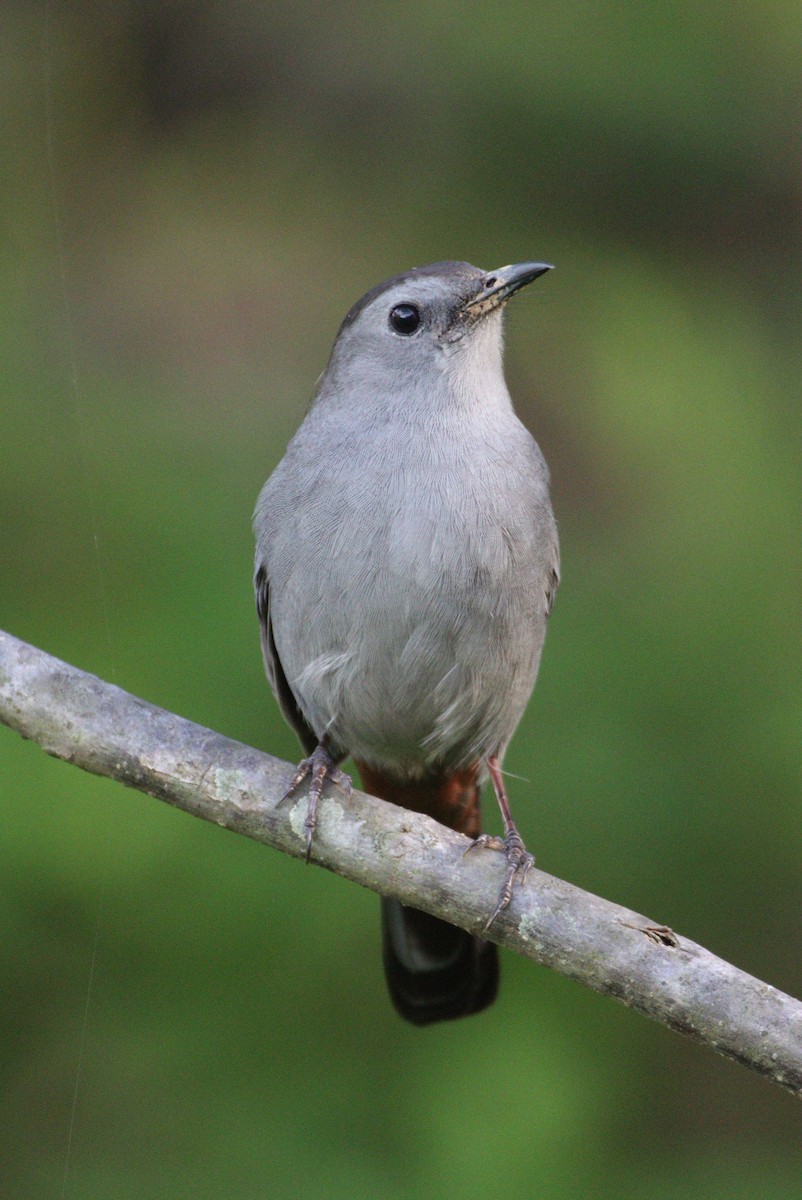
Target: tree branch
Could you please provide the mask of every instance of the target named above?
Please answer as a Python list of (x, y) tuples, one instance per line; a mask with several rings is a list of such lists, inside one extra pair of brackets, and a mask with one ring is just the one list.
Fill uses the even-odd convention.
[[(304, 853), (305, 795), (280, 805), (294, 767), (156, 707), (0, 631), (0, 720), (51, 754), (96, 774), (108, 776), (193, 814), (300, 858)], [(802, 1003), (730, 965), (694, 943), (641, 916), (533, 869), (508, 910), (491, 929), (494, 941), (607, 995), (755, 1070), (802, 1097)], [(315, 862), (360, 884), (479, 933), (495, 903), (501, 866), (495, 854), (478, 852), (463, 859), (469, 840), (427, 818), (356, 791), (348, 802), (334, 789), (323, 799), (313, 852)]]

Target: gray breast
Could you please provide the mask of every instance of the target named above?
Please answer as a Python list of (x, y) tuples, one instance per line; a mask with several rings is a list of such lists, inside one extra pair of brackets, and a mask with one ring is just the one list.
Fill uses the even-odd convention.
[(303, 427), (259, 499), (260, 548), (269, 575), (274, 639), (283, 669), (304, 714), (318, 736), (327, 730), (335, 745), (359, 759), (410, 777), (442, 764), (456, 766), (503, 751), (516, 726), (534, 684), (544, 634), (551, 577), (557, 565), (556, 536), (548, 498), (546, 466), (530, 436), (511, 413), (506, 428), (461, 424), (457, 440), (406, 429), (403, 453), (399, 453), (399, 431), (386, 425), (365, 432), (346, 453), (321, 453), (322, 431)]

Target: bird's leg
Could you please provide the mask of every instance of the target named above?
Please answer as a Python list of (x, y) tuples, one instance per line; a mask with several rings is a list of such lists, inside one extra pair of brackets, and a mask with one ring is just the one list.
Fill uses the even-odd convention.
[(497, 755), (488, 757), (487, 764), (492, 784), (504, 822), (504, 838), (499, 838), (484, 834), (475, 839), (468, 850), (485, 847), (504, 851), (507, 867), (504, 881), (500, 890), (496, 907), (485, 925), (483, 932), (487, 933), (496, 919), (510, 904), (516, 879), (522, 884), (530, 868), (534, 865), (534, 856), (527, 851), (512, 817), (503, 781), (501, 769)]
[(311, 783), (308, 809), (304, 824), (306, 840), (305, 862), (309, 864), (313, 838), (317, 823), (317, 808), (327, 780), (341, 788), (349, 799), (352, 792), (352, 782), (349, 776), (339, 769), (329, 749), (328, 738), (325, 734), (310, 756), (301, 761), (287, 791), (278, 803), (282, 803), (291, 797), (303, 781), (311, 774)]

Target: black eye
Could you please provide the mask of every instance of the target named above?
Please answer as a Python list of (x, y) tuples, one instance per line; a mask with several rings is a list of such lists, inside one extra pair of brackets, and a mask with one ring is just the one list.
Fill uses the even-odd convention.
[(390, 312), (389, 321), (391, 327), (396, 333), (406, 336), (413, 334), (420, 325), (420, 312), (416, 306), (408, 303), (401, 303), (393, 308)]

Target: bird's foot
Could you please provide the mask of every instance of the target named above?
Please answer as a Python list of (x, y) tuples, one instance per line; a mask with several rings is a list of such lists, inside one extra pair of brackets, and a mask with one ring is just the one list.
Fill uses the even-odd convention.
[(345, 793), (346, 799), (350, 798), (353, 788), (351, 778), (339, 769), (325, 742), (320, 742), (311, 755), (300, 762), (287, 791), (278, 803), (283, 803), (291, 797), (307, 777), (311, 775), (311, 782), (308, 809), (304, 824), (306, 842), (305, 861), (309, 864), (314, 834), (317, 824), (317, 812), (320, 799), (327, 781), (331, 782)]
[(496, 907), (484, 926), (483, 933), (487, 933), (499, 915), (507, 909), (511, 901), (516, 881), (519, 885), (523, 883), (528, 872), (534, 864), (535, 860), (533, 855), (527, 851), (515, 825), (509, 821), (504, 838), (484, 834), (475, 839), (464, 853), (483, 847), (503, 851), (507, 863), (505, 878), (499, 893)]

